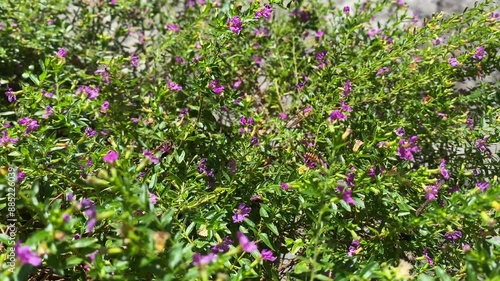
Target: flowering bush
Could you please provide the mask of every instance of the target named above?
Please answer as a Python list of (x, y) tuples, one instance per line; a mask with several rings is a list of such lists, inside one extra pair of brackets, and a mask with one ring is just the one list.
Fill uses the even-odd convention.
[[(500, 66), (500, 17), (488, 1), (457, 15), (438, 14), (424, 21), (408, 13), (403, 1), (370, 1), (337, 10), (315, 1), (168, 1), (49, 1), (0, 2), (0, 94), (0, 171), (2, 175), (0, 205), (7, 218), (0, 223), (9, 230), (0, 235), (4, 279), (55, 278), (74, 280), (369, 280), (444, 279), (492, 280), (499, 275), (498, 257), (499, 155), (493, 145), (500, 142), (500, 85), (488, 78)], [(382, 11), (391, 14), (387, 22), (377, 23), (371, 19)]]

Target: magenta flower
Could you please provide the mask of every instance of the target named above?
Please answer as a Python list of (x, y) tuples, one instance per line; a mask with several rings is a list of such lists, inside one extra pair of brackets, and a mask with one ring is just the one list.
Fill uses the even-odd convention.
[(217, 254), (220, 253), (224, 253), (228, 251), (230, 246), (233, 244), (233, 241), (227, 236), (223, 238), (221, 243), (218, 244), (213, 247), (212, 246), (211, 253)]
[(420, 150), (418, 146), (417, 147), (416, 142), (418, 139), (417, 135), (410, 137), (407, 142), (404, 138), (399, 141), (398, 153), (399, 157), (404, 160), (413, 160), (414, 158), (413, 153), (419, 152)]
[(18, 168), (17, 175), (17, 182), (21, 182), (24, 178), (25, 176), (25, 172), (19, 169)]
[(53, 114), (53, 108), (51, 106), (47, 106), (45, 110), (45, 112), (42, 116), (43, 119), (46, 119)]
[(332, 111), (329, 118), (332, 122), (336, 120), (338, 120), (343, 121), (347, 119), (346, 115), (345, 115), (339, 110), (335, 110), (333, 111)]
[(318, 38), (324, 37), (323, 36), (325, 32), (324, 30), (319, 30), (313, 35)]
[(448, 61), (449, 65), (453, 67), (455, 67), (459, 66), (459, 63), (457, 59), (455, 58), (450, 58)]
[(343, 7), (343, 11), (345, 14), (349, 14), (350, 12), (350, 7), (349, 6), (345, 6)]
[(97, 222), (97, 213), (96, 208), (93, 202), (85, 198), (83, 198), (81, 202), (81, 208), (85, 214), (88, 218), (88, 220), (86, 230), (87, 233), (92, 232)]
[(253, 252), (258, 250), (257, 246), (255, 243), (255, 242), (249, 240), (247, 236), (246, 236), (240, 231), (238, 231), (237, 234), (238, 239), (243, 251), (248, 252)]
[(60, 48), (57, 53), (56, 56), (60, 59), (64, 58), (67, 54), (67, 52), (64, 48)]
[(67, 213), (63, 214), (63, 221), (65, 222), (69, 222), (71, 218), (72, 217), (68, 214)]
[(432, 258), (428, 255), (428, 249), (429, 248), (425, 247), (424, 246), (423, 253), (427, 261), (430, 266), (433, 266), (433, 262)]
[(17, 98), (15, 94), (12, 90), (13, 89), (7, 86), (7, 92), (6, 90), (5, 94), (7, 97), (9, 102), (12, 102), (17, 100)]
[(21, 246), (21, 242), (22, 241), (18, 240), (15, 245), (14, 249), (17, 257), (20, 260), (21, 264), (29, 264), (35, 267), (37, 267), (42, 264), (42, 259), (33, 252), (31, 251), (29, 246)]
[(140, 57), (134, 54), (133, 53), (130, 57), (130, 61), (131, 65), (135, 68), (138, 66), (139, 58)]
[(102, 105), (101, 106), (101, 112), (105, 112), (103, 113), (107, 112), (108, 108), (109, 110), (110, 103), (108, 101), (104, 101)]
[(85, 135), (88, 137), (94, 137), (97, 133), (96, 131), (89, 127), (85, 129)]
[(273, 261), (277, 259), (275, 258), (277, 257), (273, 256), (273, 252), (271, 250), (267, 249), (263, 249), (261, 252), (261, 256), (263, 260)]
[(405, 131), (403, 127), (399, 127), (401, 128), (398, 128), (395, 132), (397, 136), (401, 137), (405, 135)]
[(149, 197), (150, 201), (154, 206), (155, 204), (156, 206), (158, 197), (157, 195), (153, 193), (149, 193)]
[(217, 258), (217, 255), (215, 253), (211, 253), (207, 255), (202, 255), (198, 253), (195, 253), (193, 256), (193, 265), (198, 266), (206, 265), (212, 262), (213, 261)]
[(342, 185), (344, 184), (339, 184), (337, 187), (337, 192), (339, 192), (341, 198), (348, 204), (352, 205), (356, 205), (356, 202), (352, 199), (351, 194), (352, 196), (352, 190), (350, 189), (344, 188), (346, 187)]
[(355, 252), (359, 249), (360, 245), (360, 241), (359, 239), (357, 240), (353, 240), (350, 246), (349, 245), (349, 250), (347, 254), (348, 257), (351, 257), (357, 253)]
[(83, 93), (85, 93), (90, 100), (92, 100), (98, 97), (99, 95), (100, 88), (98, 87), (92, 87), (84, 86), (80, 86), (78, 90), (77, 89), (76, 94)]
[(168, 86), (170, 90), (174, 90), (179, 91), (183, 89), (182, 86), (181, 86), (174, 82), (170, 81), (168, 84)]
[(173, 31), (175, 33), (179, 33), (180, 29), (178, 26), (179, 25), (173, 24), (166, 24), (166, 26), (165, 26), (167, 30)]
[(226, 24), (233, 33), (238, 34), (241, 32), (243, 28), (243, 24), (239, 16), (235, 16), (227, 20)]
[(143, 155), (147, 157), (151, 162), (155, 164), (159, 163), (159, 158), (155, 156), (152, 152), (147, 150), (143, 150)]
[(445, 159), (442, 159), (439, 167), (441, 175), (442, 175), (444, 179), (449, 179), (450, 177), (449, 172), (446, 168), (446, 164)]
[(31, 131), (35, 131), (38, 130), (39, 126), (37, 121), (28, 117), (24, 117), (18, 120), (18, 124), (26, 127), (24, 134), (27, 134), (31, 132)]
[(290, 188), (288, 184), (283, 182), (281, 182), (280, 185), (282, 190), (286, 190), (285, 191), (289, 189)]
[(264, 18), (268, 21), (270, 20), (273, 10), (269, 4), (267, 4), (262, 8), (261, 8), (255, 12), (255, 18), (259, 19), (259, 18), (263, 17)]
[(96, 75), (100, 75), (104, 83), (109, 84), (110, 82), (110, 74), (107, 69), (107, 65), (105, 65), (101, 68), (97, 69), (94, 73)]
[(220, 84), (219, 80), (215, 80), (209, 83), (209, 87), (213, 92), (217, 94), (221, 94), (223, 92), (224, 88), (225, 87)]
[(8, 133), (5, 129), (2, 133), (2, 137), (0, 139), (0, 146), (6, 145), (8, 143), (16, 143), (18, 140), (18, 138), (10, 138), (8, 137)]
[(114, 162), (118, 159), (119, 155), (118, 153), (112, 150), (108, 150), (110, 151), (103, 157), (104, 162), (110, 163)]
[(486, 136), (481, 139), (476, 140), (476, 148), (482, 152), (483, 152), (487, 149), (486, 145), (488, 140), (489, 140), (489, 136)]
[(251, 207), (246, 207), (246, 205), (245, 203), (241, 203), (238, 208), (239, 209), (234, 210), (234, 214), (232, 217), (234, 223), (243, 222), (245, 218), (249, 216), (249, 214), (251, 211)]
[(487, 52), (485, 50), (485, 46), (481, 46), (477, 48), (476, 49), (472, 57), (474, 59), (478, 60), (482, 60), (485, 55), (487, 55)]
[(484, 192), (484, 190), (488, 189), (490, 185), (489, 184), (488, 182), (480, 182), (476, 184), (476, 187), (478, 187), (480, 191), (480, 192)]
[(460, 231), (451, 231), (453, 232), (448, 232), (444, 234), (444, 237), (448, 239), (453, 241), (457, 240), (462, 237), (462, 232)]
[(383, 67), (379, 69), (378, 70), (376, 74), (376, 76), (382, 76), (386, 75), (390, 72), (390, 68), (388, 67)]
[(430, 185), (432, 186), (426, 186), (424, 190), (425, 190), (425, 198), (430, 201), (436, 200), (439, 188), (439, 187), (435, 185)]
[(352, 85), (350, 80), (348, 79), (343, 85), (343, 96), (344, 98), (348, 96), (351, 93), (352, 89)]

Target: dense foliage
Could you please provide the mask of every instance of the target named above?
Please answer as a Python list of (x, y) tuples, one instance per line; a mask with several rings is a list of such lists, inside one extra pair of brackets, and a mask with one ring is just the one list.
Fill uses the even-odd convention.
[[(494, 144), (500, 142), (500, 83), (489, 78), (500, 66), (500, 16), (490, 2), (476, 5), (457, 15), (438, 14), (424, 20), (409, 12), (403, 1), (368, 1), (352, 7), (337, 8), (314, 1), (197, 1), (10, 0), (0, 2), (0, 154), (2, 227), (2, 277), (14, 280), (39, 279), (57, 277), (67, 280), (393, 280), (462, 280), (493, 280), (500, 277), (498, 228), (500, 159)], [(380, 12), (390, 15), (385, 23), (373, 20)]]

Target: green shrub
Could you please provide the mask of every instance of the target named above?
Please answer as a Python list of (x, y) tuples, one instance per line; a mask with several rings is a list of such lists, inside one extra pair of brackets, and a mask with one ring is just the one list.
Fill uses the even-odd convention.
[[(369, 2), (338, 10), (317, 1), (274, 1), (270, 3), (199, 0), (180, 3), (174, 1), (5, 1), (0, 4), (0, 72), (2, 99), (0, 103), (0, 170), (2, 174), (0, 207), (7, 217), (1, 222), (6, 230), (0, 236), (4, 279), (21, 280), (58, 276), (67, 280), (370, 280), (442, 279), (493, 280), (500, 275), (497, 220), (499, 215), (499, 156), (494, 144), (500, 142), (499, 83), (487, 78), (500, 66), (500, 18), (489, 1), (456, 15), (437, 14), (426, 20), (407, 14), (407, 8), (394, 1)], [(382, 12), (390, 13), (387, 22), (377, 23), (371, 19)], [(459, 90), (457, 83), (467, 82), (473, 86)]]

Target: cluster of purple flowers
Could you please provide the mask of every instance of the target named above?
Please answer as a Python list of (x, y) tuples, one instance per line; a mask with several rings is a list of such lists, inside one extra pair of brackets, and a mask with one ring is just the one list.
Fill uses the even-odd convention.
[(111, 82), (110, 77), (111, 79), (110, 74), (107, 69), (107, 67), (106, 65), (101, 68), (97, 69), (94, 73), (96, 75), (100, 75), (104, 83), (109, 84)]
[(212, 178), (214, 177), (214, 170), (212, 169), (208, 170), (207, 167), (206, 163), (207, 159), (206, 158), (202, 158), (196, 165), (199, 173), (202, 174), (204, 173), (205, 174), (209, 177)]
[(255, 18), (259, 19), (259, 18), (263, 17), (264, 18), (268, 21), (270, 20), (273, 10), (269, 4), (267, 4), (262, 8), (261, 8), (255, 12)]
[(331, 112), (329, 118), (331, 122), (338, 120), (343, 121), (347, 119), (347, 117), (344, 113), (348, 112), (352, 112), (352, 108), (346, 104), (344, 100), (341, 100), (341, 108), (340, 110), (338, 109)]
[(24, 134), (29, 134), (30, 132), (38, 130), (39, 126), (38, 121), (28, 117), (24, 117), (18, 120), (18, 124), (26, 127)]
[(399, 146), (397, 150), (399, 157), (404, 160), (413, 160), (414, 158), (413, 153), (419, 152), (420, 150), (416, 143), (419, 137), (415, 136), (411, 136), (407, 142), (404, 138), (399, 141)]
[(225, 87), (220, 84), (219, 80), (214, 80), (209, 83), (209, 87), (213, 92), (217, 94), (221, 94), (223, 91)]
[(4, 130), (2, 133), (2, 137), (0, 139), (0, 146), (4, 146), (5, 145), (8, 143), (15, 143), (20, 139), (16, 138), (10, 138), (9, 139), (7, 130)]
[(239, 16), (235, 16), (227, 20), (226, 24), (231, 31), (236, 34), (238, 34), (242, 31), (243, 27), (243, 24)]
[(77, 90), (75, 94), (79, 94), (82, 93), (86, 94), (88, 99), (92, 100), (97, 98), (99, 95), (100, 89), (99, 87), (81, 86), (77, 89)]
[(327, 51), (323, 51), (318, 53), (317, 52), (316, 56), (315, 56), (318, 62), (318, 67), (319, 69), (323, 69), (324, 67), (329, 65), (329, 62), (327, 58)]
[(356, 254), (357, 251), (360, 247), (360, 241), (359, 239), (357, 240), (353, 240), (350, 246), (349, 245), (349, 250), (347, 254), (348, 257), (351, 257)]
[(254, 121), (252, 117), (245, 118), (244, 116), (241, 116), (239, 122), (242, 127), (240, 127), (239, 132), (240, 134), (244, 134), (246, 129), (247, 134), (248, 133), (251, 133), (253, 124), (254, 124)]
[(448, 239), (448, 240), (455, 241), (462, 237), (462, 232), (460, 231), (450, 231), (452, 232), (448, 232), (444, 234), (444, 237)]

